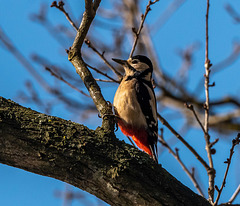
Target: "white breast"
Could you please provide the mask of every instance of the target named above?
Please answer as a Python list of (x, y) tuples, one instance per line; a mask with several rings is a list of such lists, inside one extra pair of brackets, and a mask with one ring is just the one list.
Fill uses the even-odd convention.
[(137, 98), (135, 88), (136, 79), (128, 80), (130, 81), (125, 81), (125, 77), (118, 88), (115, 95), (113, 104), (114, 108), (119, 116), (123, 121), (125, 123), (129, 125), (131, 125), (135, 128), (140, 128), (142, 127), (147, 128), (147, 125), (146, 120), (143, 114), (142, 113), (140, 106), (137, 101)]

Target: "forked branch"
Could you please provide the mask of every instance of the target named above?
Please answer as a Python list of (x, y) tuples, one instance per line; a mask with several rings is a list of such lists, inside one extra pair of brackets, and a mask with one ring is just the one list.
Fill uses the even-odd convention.
[(204, 195), (201, 188), (196, 179), (193, 172), (190, 172), (188, 168), (186, 166), (181, 159), (179, 155), (178, 149), (176, 147), (175, 151), (176, 149), (175, 153), (172, 148), (170, 146), (165, 140), (163, 136), (163, 129), (160, 129), (161, 133), (158, 137), (159, 137), (159, 140), (162, 145), (166, 147), (169, 151), (179, 163), (190, 179), (199, 193), (200, 195), (204, 197)]
[(147, 15), (151, 10), (150, 6), (154, 4), (160, 0), (151, 1), (151, 0), (148, 2), (148, 6), (147, 4), (145, 12), (142, 16), (141, 19), (140, 27), (139, 25), (138, 31), (135, 31), (135, 28), (133, 28), (133, 31), (135, 35), (135, 38), (132, 49), (130, 53), (129, 58), (131, 58), (132, 57), (138, 41), (139, 39), (140, 34), (143, 28), (143, 25), (147, 16)]
[[(101, 116), (106, 118), (103, 119), (102, 127), (111, 132), (115, 131), (114, 130), (114, 119), (112, 115), (111, 117), (112, 112), (112, 108), (111, 107), (104, 98), (101, 92), (100, 88), (93, 77), (82, 58), (81, 53), (81, 49), (88, 31), (95, 16), (101, 0), (90, 1), (86, 0), (85, 1), (85, 10), (81, 23), (79, 27), (74, 41), (73, 44), (68, 53), (68, 58), (75, 68), (77, 73), (78, 73), (87, 88), (94, 103)], [(109, 114), (111, 115), (106, 115)]]

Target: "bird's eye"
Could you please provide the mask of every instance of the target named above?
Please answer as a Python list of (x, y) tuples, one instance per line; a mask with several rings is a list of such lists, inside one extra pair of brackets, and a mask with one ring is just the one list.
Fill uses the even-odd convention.
[(137, 64), (138, 63), (138, 59), (137, 61), (136, 59), (132, 61), (132, 64)]

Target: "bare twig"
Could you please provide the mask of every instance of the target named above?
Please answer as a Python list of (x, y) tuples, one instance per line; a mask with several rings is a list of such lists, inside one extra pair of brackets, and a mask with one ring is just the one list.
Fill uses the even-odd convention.
[(205, 88), (205, 92), (206, 100), (204, 105), (205, 113), (204, 131), (205, 130), (204, 136), (206, 144), (206, 149), (209, 162), (210, 170), (208, 170), (209, 184), (208, 194), (210, 203), (213, 203), (214, 195), (214, 187), (215, 173), (210, 145), (209, 125), (209, 111), (210, 107), (209, 102), (209, 81), (210, 71), (211, 64), (209, 58), (209, 38), (208, 31), (209, 11), (209, 5), (210, 7), (209, 1), (211, 0), (207, 0), (206, 19), (206, 32), (205, 58), (205, 85), (204, 83)]
[[(104, 52), (102, 53), (99, 52), (93, 45), (90, 41), (89, 39), (85, 38), (84, 41), (87, 45), (90, 48), (98, 55), (111, 70), (117, 75), (118, 79), (121, 79), (122, 77), (122, 76), (109, 62), (104, 56)], [(54, 1), (51, 6), (52, 7), (54, 7), (58, 9), (62, 12), (63, 12), (67, 19), (76, 31), (78, 31), (78, 29), (74, 22), (72, 20), (68, 13), (66, 11), (64, 7), (64, 3), (61, 1), (60, 0), (58, 4), (56, 3), (58, 2)]]
[(234, 150), (235, 146), (239, 144), (240, 142), (240, 134), (239, 132), (236, 138), (232, 140), (232, 146), (230, 150), (230, 154), (228, 159), (227, 157), (227, 159), (224, 163), (228, 164), (227, 165), (227, 166), (224, 176), (222, 184), (220, 189), (219, 190), (217, 186), (215, 186), (215, 187), (218, 193), (217, 197), (213, 205), (215, 206), (217, 205), (221, 195), (222, 191), (225, 186), (226, 182), (226, 180), (228, 173), (232, 158), (233, 154), (234, 154)]
[(237, 188), (231, 197), (228, 202), (230, 204), (235, 200), (237, 196), (240, 192), (240, 183)]
[(213, 142), (212, 141), (209, 145), (211, 149), (219, 140), (219, 138), (215, 139)]
[(115, 81), (111, 80), (105, 80), (103, 79), (95, 78), (96, 81), (108, 83), (117, 83)]
[[(212, 76), (223, 70), (234, 63), (239, 58), (240, 54), (240, 44), (236, 42), (233, 44), (233, 48), (232, 51), (226, 58), (212, 66), (211, 72), (211, 76)], [(201, 78), (198, 83), (195, 89), (194, 90), (195, 93), (198, 93), (202, 88), (202, 83), (204, 80), (204, 78)]]
[(39, 74), (28, 59), (18, 50), (4, 32), (0, 28), (0, 39), (10, 53), (17, 59), (32, 76), (38, 83), (43, 88), (48, 92), (51, 94), (52, 94), (60, 100), (69, 106), (74, 107), (78, 107), (84, 108), (84, 106), (82, 104), (80, 107), (80, 103), (71, 99), (70, 98), (65, 96), (65, 95), (55, 88), (52, 88), (50, 84)]
[(62, 81), (73, 89), (84, 95), (88, 97), (91, 97), (89, 95), (84, 92), (73, 85), (67, 81), (61, 76), (57, 74), (51, 69), (49, 67), (45, 67), (45, 69), (51, 73), (51, 75), (52, 75), (58, 79)]
[(170, 146), (168, 144), (163, 137), (163, 129), (161, 129), (161, 135), (158, 136), (160, 140), (159, 140), (162, 144), (162, 145), (166, 147), (169, 151), (175, 158), (179, 163), (190, 179), (193, 183), (195, 187), (199, 193), (200, 195), (204, 197), (204, 195), (201, 188), (200, 187), (196, 179), (195, 178), (194, 173), (191, 173), (183, 162), (180, 158), (178, 149), (176, 147), (176, 152), (174, 152)]
[(237, 12), (230, 4), (227, 4), (225, 7), (226, 10), (233, 19), (238, 23), (240, 22), (240, 14), (238, 13)]
[[(195, 110), (193, 105), (191, 104), (185, 103), (185, 105), (188, 109), (192, 111), (196, 119), (204, 133), (205, 135), (206, 132), (204, 128), (202, 123), (198, 117), (198, 116)], [(206, 135), (208, 135), (207, 133)]]
[(120, 83), (120, 82), (111, 77), (107, 74), (90, 65), (88, 64), (86, 64), (88, 67), (100, 74), (106, 77), (111, 80), (111, 81), (116, 83)]
[(158, 113), (157, 115), (159, 120), (163, 123), (162, 124), (166, 126), (172, 133), (173, 134), (190, 150), (199, 161), (205, 168), (207, 171), (211, 168), (209, 166), (205, 161), (196, 151), (180, 134), (175, 131), (177, 130), (174, 130), (170, 124)]
[(169, 5), (164, 11), (159, 18), (158, 17), (152, 25), (151, 24), (150, 30), (154, 33), (152, 34), (156, 34), (156, 33), (173, 15), (183, 4), (184, 2), (185, 4), (186, 0), (176, 0), (169, 4)]
[(84, 39), (86, 40), (84, 41), (87, 45), (87, 46), (93, 50), (104, 62), (117, 76), (119, 80), (123, 78), (122, 77), (121, 73), (118, 72), (107, 60), (104, 56), (104, 52), (102, 53), (99, 52), (92, 44), (88, 39)]
[(129, 58), (131, 58), (133, 54), (137, 44), (141, 31), (143, 27), (143, 25), (145, 21), (147, 15), (151, 9), (150, 6), (154, 4), (160, 0), (156, 0), (152, 2), (153, 1), (149, 0), (148, 5), (147, 4), (146, 9), (144, 15), (142, 15), (140, 26), (139, 25), (138, 31), (134, 31), (136, 30), (134, 28), (133, 31), (135, 34), (135, 38), (132, 49), (130, 53)]
[(63, 1), (59, 1), (57, 5), (57, 1), (53, 1), (50, 7), (54, 7), (58, 9), (63, 12), (67, 19), (76, 31), (78, 30), (77, 26), (76, 25), (73, 21), (69, 15), (66, 11), (64, 7), (64, 3)]
[(60, 34), (59, 29), (53, 24), (48, 20), (47, 15), (47, 9), (46, 5), (42, 5), (40, 9), (39, 13), (35, 14), (35, 13), (30, 15), (31, 20), (35, 22), (37, 22), (44, 26), (44, 27), (49, 33), (59, 44), (59, 45), (65, 49), (66, 47), (66, 43), (65, 45), (66, 39), (61, 35)]
[(40, 85), (48, 91), (50, 91), (51, 90), (49, 85), (48, 84), (36, 70), (25, 56), (15, 47), (13, 43), (8, 37), (2, 29), (0, 27), (0, 41), (4, 44), (6, 48), (27, 70), (35, 79)]

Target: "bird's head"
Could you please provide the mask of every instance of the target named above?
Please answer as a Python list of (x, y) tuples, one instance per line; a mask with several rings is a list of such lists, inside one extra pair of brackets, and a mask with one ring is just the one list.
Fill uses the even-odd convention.
[(126, 76), (131, 76), (137, 73), (141, 73), (145, 72), (144, 77), (145, 79), (150, 81), (152, 76), (153, 68), (151, 60), (147, 57), (142, 55), (137, 55), (130, 58), (128, 60), (124, 60), (116, 59), (113, 58), (114, 61), (122, 65), (125, 71)]

